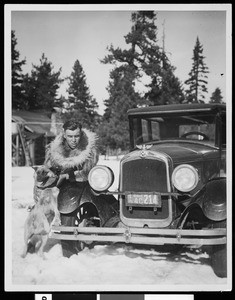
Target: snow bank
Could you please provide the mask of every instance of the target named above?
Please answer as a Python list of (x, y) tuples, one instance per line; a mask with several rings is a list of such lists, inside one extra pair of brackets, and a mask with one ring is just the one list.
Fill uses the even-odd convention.
[[(12, 172), (12, 203), (11, 210), (12, 242), (7, 259), (7, 268), (11, 267), (12, 271), (7, 279), (7, 287), (11, 290), (22, 290), (33, 291), (37, 289), (48, 290), (99, 291), (106, 291), (110, 290), (119, 291), (198, 290), (223, 290), (228, 280), (216, 277), (211, 267), (208, 255), (199, 248), (184, 248), (180, 250), (170, 251), (165, 247), (151, 247), (120, 244), (110, 245), (97, 245), (92, 249), (85, 248), (82, 252), (69, 258), (62, 257), (60, 242), (50, 239), (47, 244), (45, 250), (46, 261), (34, 254), (29, 254), (23, 259), (21, 255), (24, 244), (23, 237), (24, 223), (28, 213), (26, 207), (33, 202), (33, 169), (29, 167), (13, 167)], [(104, 164), (112, 168), (115, 174), (115, 181), (111, 189), (117, 189), (118, 183), (119, 161), (114, 158), (107, 160), (101, 159), (99, 164)]]

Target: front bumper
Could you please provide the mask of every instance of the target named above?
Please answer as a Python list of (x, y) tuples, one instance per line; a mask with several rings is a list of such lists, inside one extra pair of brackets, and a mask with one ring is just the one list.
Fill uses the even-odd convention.
[(226, 244), (226, 228), (196, 230), (178, 229), (160, 229), (138, 228), (122, 227), (124, 228), (92, 227), (81, 228), (77, 227), (53, 226), (50, 233), (50, 238), (62, 240), (90, 241), (109, 242), (119, 242), (137, 244), (155, 245), (172, 244), (197, 245), (211, 245)]

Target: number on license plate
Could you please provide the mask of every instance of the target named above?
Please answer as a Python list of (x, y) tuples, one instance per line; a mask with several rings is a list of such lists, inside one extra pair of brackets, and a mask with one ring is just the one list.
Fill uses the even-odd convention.
[(130, 193), (126, 195), (126, 205), (129, 206), (142, 206), (157, 207), (161, 207), (161, 196), (158, 194), (150, 193), (152, 194), (134, 194)]

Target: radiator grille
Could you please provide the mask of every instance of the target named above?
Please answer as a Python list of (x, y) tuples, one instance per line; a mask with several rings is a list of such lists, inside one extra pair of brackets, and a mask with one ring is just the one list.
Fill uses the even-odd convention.
[(152, 191), (161, 192), (167, 192), (167, 181), (166, 164), (162, 161), (154, 159), (137, 159), (129, 161), (123, 163), (122, 170), (122, 191), (150, 192)]
[[(167, 185), (167, 166), (165, 162), (161, 160), (157, 159), (143, 159), (135, 159), (124, 162), (121, 169), (122, 174), (121, 179), (122, 180), (121, 185), (122, 192), (130, 191), (133, 192), (159, 192), (161, 193), (168, 192)], [(136, 220), (140, 220), (140, 226), (146, 219), (146, 223), (148, 223), (147, 220), (156, 221), (156, 227), (163, 227), (169, 224), (170, 221), (165, 220), (171, 220), (171, 216), (169, 216), (171, 210), (169, 206), (169, 196), (162, 196), (162, 207), (157, 209), (158, 210), (154, 212), (153, 208), (145, 207), (132, 207), (131, 212), (125, 204), (125, 197), (123, 196), (121, 200), (122, 204), (122, 213), (123, 217), (128, 219), (132, 222), (131, 220), (135, 220), (135, 226), (136, 224)]]

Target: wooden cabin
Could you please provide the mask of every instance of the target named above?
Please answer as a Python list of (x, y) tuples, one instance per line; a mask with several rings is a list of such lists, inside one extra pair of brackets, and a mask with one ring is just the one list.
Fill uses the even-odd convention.
[(62, 128), (62, 123), (60, 118), (60, 114), (56, 109), (51, 112), (40, 111), (34, 112), (29, 111), (13, 110), (12, 113), (12, 166), (26, 166), (39, 165), (43, 164), (45, 157), (45, 147), (55, 136)]

